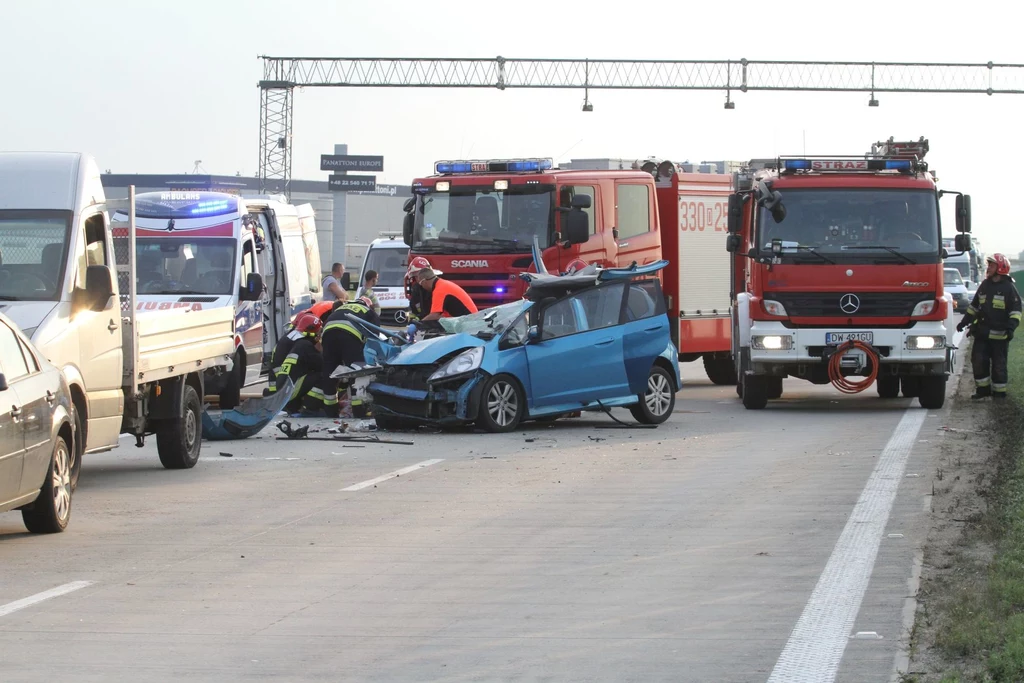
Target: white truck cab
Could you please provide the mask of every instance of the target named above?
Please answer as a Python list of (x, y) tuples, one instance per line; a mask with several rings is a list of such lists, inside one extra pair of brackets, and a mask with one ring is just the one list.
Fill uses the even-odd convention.
[(132, 433), (140, 446), (145, 435), (157, 434), (160, 459), (167, 468), (191, 468), (198, 460), (201, 437), (201, 402), (204, 371), (231, 366), (232, 317), (216, 312), (177, 308), (172, 316), (153, 317), (137, 310), (129, 286), (122, 291), (117, 280), (127, 285), (134, 262), (129, 252), (117, 253), (98, 165), (87, 155), (79, 153), (28, 153), (0, 152), (0, 309), (25, 332), (44, 356), (64, 373), (70, 388), (76, 421), (76, 450), (71, 477), (77, 481), (82, 454), (108, 450), (118, 445), (119, 433)]
[(381, 308), (380, 317), (382, 324), (392, 326), (404, 326), (408, 321), (409, 302), (405, 290), (404, 279), (408, 263), (409, 247), (400, 237), (392, 236), (373, 240), (366, 251), (360, 272), (358, 291), (364, 285), (366, 272), (372, 270), (378, 273), (378, 281), (373, 291)]

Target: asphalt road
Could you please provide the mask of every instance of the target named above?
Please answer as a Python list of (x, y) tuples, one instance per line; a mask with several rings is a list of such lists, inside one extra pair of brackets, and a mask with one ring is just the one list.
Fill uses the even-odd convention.
[(439, 681), (888, 681), (905, 637), (907, 600), (927, 525), (927, 505), (942, 413), (926, 411), (907, 399), (881, 401), (872, 390), (854, 397), (788, 379), (784, 398), (763, 411), (744, 411), (731, 387), (713, 387), (698, 366), (684, 366), (685, 386), (672, 419), (656, 430), (610, 428), (606, 416), (566, 420), (501, 436), (469, 433), (401, 435), (416, 444), (344, 448), (332, 442), (278, 442), (270, 429), (250, 441), (207, 443), (195, 470), (161, 470), (153, 444), (137, 450), (132, 443), (86, 460), (68, 532), (44, 537), (27, 535), (17, 513), (0, 515), (0, 681)]

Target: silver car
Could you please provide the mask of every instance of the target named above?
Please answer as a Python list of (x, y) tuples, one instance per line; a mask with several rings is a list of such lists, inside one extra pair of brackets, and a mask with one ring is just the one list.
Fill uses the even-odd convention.
[(955, 268), (944, 268), (944, 290), (952, 295), (957, 314), (964, 314), (970, 303), (971, 297), (959, 271)]
[(70, 521), (72, 493), (71, 477), (75, 439), (73, 408), (67, 383), (62, 373), (38, 353), (28, 340), (6, 316), (0, 313), (0, 513), (18, 509), (28, 530), (34, 533), (62, 532)]

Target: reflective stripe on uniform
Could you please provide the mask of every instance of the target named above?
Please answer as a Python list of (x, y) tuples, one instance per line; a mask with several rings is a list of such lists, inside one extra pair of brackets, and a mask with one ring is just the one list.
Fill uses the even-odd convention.
[(984, 377), (986, 378), (976, 379), (975, 382), (977, 387), (987, 387), (991, 385), (991, 377)]
[(1006, 306), (1005, 299), (1003, 295), (998, 294), (993, 296), (992, 305), (994, 309), (1005, 310)]
[(982, 306), (986, 303), (987, 299), (987, 295), (984, 294), (980, 294), (979, 296), (978, 294), (979, 302)]
[(356, 336), (360, 342), (364, 342), (364, 335), (352, 324), (346, 321), (336, 321), (328, 324), (324, 329), (325, 334), (328, 330), (335, 329), (342, 329)]
[(307, 396), (313, 399), (321, 401), (325, 405), (334, 405), (338, 403), (337, 395), (327, 395), (320, 387), (314, 387), (308, 392)]
[(994, 393), (1006, 393), (1007, 389), (1007, 384), (993, 383), (992, 385), (992, 389)]
[(973, 305), (969, 305), (966, 311), (967, 315), (973, 315), (977, 313), (977, 309), (975, 309)]
[(292, 392), (290, 396), (290, 401), (291, 401), (299, 397), (299, 393), (302, 387), (303, 380), (306, 378), (303, 376), (296, 381)]
[(1006, 331), (1000, 330), (993, 330), (989, 332), (988, 339), (993, 340), (1000, 341), (1008, 339)]
[(1010, 319), (1013, 320), (1017, 320), (1019, 323), (1022, 319), (1022, 312), (1020, 311), (1013, 311), (1010, 315)]

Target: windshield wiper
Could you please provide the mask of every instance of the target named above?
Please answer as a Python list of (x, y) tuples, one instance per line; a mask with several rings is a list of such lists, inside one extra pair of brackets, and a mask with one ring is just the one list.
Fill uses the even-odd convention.
[(795, 246), (784, 246), (782, 254), (785, 254), (785, 250), (794, 249), (798, 251), (806, 251), (835, 266), (836, 262), (827, 256), (817, 251), (814, 247), (803, 245), (799, 245)]
[(158, 290), (156, 291), (149, 291), (140, 293), (138, 291), (136, 295), (193, 295), (198, 293), (190, 291), (174, 290)]
[(7, 301), (19, 301), (22, 300), (18, 297), (7, 295), (0, 295), (0, 300)]
[(853, 245), (849, 246), (843, 247), (844, 250), (860, 250), (881, 249), (887, 251), (892, 254), (897, 256), (909, 264), (917, 264), (917, 262), (908, 256), (899, 252), (897, 248), (881, 245)]

